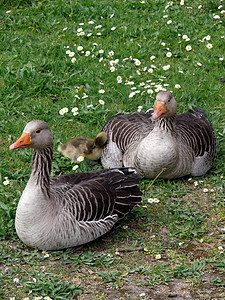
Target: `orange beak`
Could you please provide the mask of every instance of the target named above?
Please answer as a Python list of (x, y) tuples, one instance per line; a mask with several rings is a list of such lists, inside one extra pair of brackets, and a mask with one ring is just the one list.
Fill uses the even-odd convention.
[(9, 149), (11, 150), (15, 149), (22, 148), (30, 147), (31, 143), (30, 137), (30, 133), (23, 132), (21, 136), (16, 142), (11, 145), (10, 145)]
[(158, 118), (164, 113), (166, 112), (165, 105), (165, 103), (156, 102), (153, 115), (152, 116), (152, 117), (154, 120)]

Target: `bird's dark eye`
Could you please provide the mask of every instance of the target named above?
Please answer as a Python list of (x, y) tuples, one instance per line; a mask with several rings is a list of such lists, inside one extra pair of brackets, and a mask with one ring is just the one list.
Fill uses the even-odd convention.
[(40, 133), (40, 131), (42, 130), (38, 129), (34, 132), (36, 133)]
[(169, 103), (171, 99), (168, 99), (168, 101)]
[(93, 145), (92, 144), (91, 149), (95, 149), (96, 147), (97, 146)]

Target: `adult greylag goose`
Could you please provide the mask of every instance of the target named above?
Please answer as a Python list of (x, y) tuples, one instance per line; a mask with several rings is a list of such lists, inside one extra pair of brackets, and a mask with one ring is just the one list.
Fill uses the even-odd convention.
[(141, 176), (148, 178), (155, 178), (156, 176), (167, 179), (178, 178), (186, 175), (199, 176), (203, 175), (211, 168), (216, 156), (217, 148), (217, 138), (213, 127), (205, 112), (199, 108), (194, 108), (194, 110), (189, 110), (185, 113), (176, 115), (177, 109), (177, 104), (172, 93), (168, 91), (162, 91), (157, 94), (154, 108), (144, 113), (119, 114), (114, 116), (104, 125), (103, 129), (108, 135), (108, 142), (103, 151), (101, 159), (102, 165), (106, 168), (126, 166), (134, 167)]
[(87, 243), (99, 237), (109, 231), (117, 221), (126, 216), (136, 203), (140, 202), (142, 194), (138, 187), (139, 177), (133, 170), (127, 168), (111, 170), (101, 170), (84, 173), (70, 174), (51, 179), (50, 176), (53, 153), (53, 137), (50, 128), (46, 122), (39, 120), (33, 120), (27, 124), (20, 138), (10, 146), (10, 150), (25, 147), (33, 148), (33, 158), (31, 175), (19, 201), (16, 213), (15, 224), (16, 230), (19, 237), (24, 243), (31, 247), (36, 247), (42, 250), (54, 250), (77, 246)]
[(73, 162), (77, 162), (77, 158), (80, 156), (85, 156), (88, 160), (93, 161), (98, 161), (100, 158), (104, 147), (107, 141), (107, 135), (105, 132), (101, 132), (93, 139), (82, 137), (78, 137), (73, 139), (67, 143), (58, 146), (58, 151), (64, 155), (66, 157), (70, 158)]

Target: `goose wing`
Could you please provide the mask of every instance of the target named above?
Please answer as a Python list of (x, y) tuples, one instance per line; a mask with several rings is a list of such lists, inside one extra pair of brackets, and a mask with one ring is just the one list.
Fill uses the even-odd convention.
[(119, 114), (112, 117), (107, 121), (102, 130), (106, 132), (111, 135), (110, 136), (111, 141), (116, 143), (117, 147), (123, 152), (127, 149), (130, 144), (137, 143), (149, 134), (149, 133), (153, 128), (154, 124), (151, 117), (153, 110), (149, 110), (148, 112), (144, 113)]
[(51, 185), (51, 191), (59, 204), (63, 207), (63, 210), (69, 211), (77, 221), (88, 221), (99, 220), (111, 215), (116, 214), (119, 219), (125, 216), (132, 208), (135, 204), (141, 201), (141, 193), (138, 187), (138, 183), (140, 179), (138, 175), (132, 171), (125, 168), (121, 170), (117, 169), (115, 170), (102, 170), (85, 173), (72, 174), (61, 176), (52, 180)]
[(212, 163), (215, 159), (218, 145), (215, 131), (209, 119), (206, 114), (202, 109), (195, 107), (194, 110), (188, 110), (188, 112), (178, 115), (177, 115), (174, 129), (174, 133), (176, 138), (180, 144), (187, 145), (194, 151), (195, 157), (199, 157), (208, 154)]

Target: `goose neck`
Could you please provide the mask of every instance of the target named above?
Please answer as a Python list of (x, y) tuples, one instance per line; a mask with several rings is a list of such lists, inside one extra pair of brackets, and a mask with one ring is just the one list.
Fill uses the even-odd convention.
[(49, 194), (50, 176), (52, 164), (53, 152), (53, 146), (52, 146), (42, 149), (34, 149), (33, 154), (32, 168), (30, 180), (32, 180), (34, 184), (40, 186), (44, 193), (45, 190), (49, 196)]
[(169, 132), (170, 131), (172, 132), (174, 128), (175, 118), (175, 116), (171, 116), (173, 117), (162, 118), (158, 118), (160, 119), (156, 120), (155, 125), (156, 128), (162, 130)]

